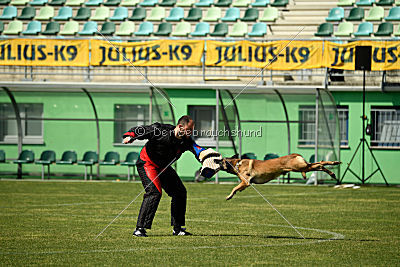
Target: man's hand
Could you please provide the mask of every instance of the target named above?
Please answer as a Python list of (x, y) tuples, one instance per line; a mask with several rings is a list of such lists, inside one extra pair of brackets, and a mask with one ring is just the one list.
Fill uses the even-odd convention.
[(123, 140), (123, 144), (127, 144), (132, 142), (131, 139), (133, 139), (129, 136), (125, 137)]

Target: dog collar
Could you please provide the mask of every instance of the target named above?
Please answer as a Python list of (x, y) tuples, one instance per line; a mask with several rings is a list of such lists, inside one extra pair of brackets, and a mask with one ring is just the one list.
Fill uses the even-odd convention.
[(241, 161), (241, 160), (237, 162), (234, 168), (237, 170), (238, 170), (238, 166), (240, 165)]

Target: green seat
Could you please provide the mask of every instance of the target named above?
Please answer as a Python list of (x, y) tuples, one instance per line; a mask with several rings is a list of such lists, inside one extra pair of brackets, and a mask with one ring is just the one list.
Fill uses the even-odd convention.
[(344, 17), (344, 9), (341, 7), (335, 7), (330, 10), (327, 18), (324, 19), (327, 21), (341, 21)]
[(101, 7), (96, 8), (94, 16), (90, 17), (90, 20), (95, 21), (104, 21), (108, 19), (109, 15), (110, 12), (108, 7), (103, 6)]
[(79, 6), (83, 5), (83, 4), (85, 0), (66, 0), (66, 1), (65, 5), (68, 6)]
[(210, 7), (214, 2), (214, 0), (199, 0), (199, 2), (195, 3), (195, 6), (200, 7)]
[(383, 19), (384, 15), (384, 8), (379, 6), (378, 6), (371, 8), (369, 12), (367, 17), (365, 18), (367, 22), (368, 21), (381, 21)]
[(375, 32), (374, 36), (391, 36), (393, 33), (393, 28), (394, 28), (392, 23), (388, 22), (384, 22), (379, 25), (378, 28), (377, 32)]
[(4, 150), (0, 150), (0, 163), (6, 163), (6, 155)]
[(255, 0), (255, 2), (250, 5), (253, 7), (267, 7), (270, 3), (270, 1), (268, 0)]
[(143, 21), (146, 17), (146, 9), (144, 8), (138, 7), (133, 10), (132, 16), (128, 18), (128, 20), (135, 21)]
[(77, 155), (75, 151), (67, 151), (63, 152), (61, 159), (56, 161), (56, 164), (65, 165), (71, 165), (77, 163)]
[(362, 22), (358, 27), (357, 33), (356, 31), (354, 34), (354, 36), (359, 37), (363, 36), (364, 37), (371, 36), (371, 35), (373, 32), (373, 24), (369, 22)]
[(263, 14), (259, 20), (265, 22), (274, 22), (278, 19), (279, 13), (278, 9), (274, 7), (269, 7), (264, 9)]
[(395, 3), (396, 6), (400, 6), (400, 0), (396, 0)]
[(234, 37), (243, 37), (247, 34), (248, 28), (248, 27), (247, 23), (243, 22), (238, 22), (233, 25), (232, 30), (229, 34), (229, 36)]
[(133, 167), (133, 175), (135, 180), (135, 169), (136, 163), (139, 158), (139, 154), (136, 152), (129, 152), (126, 157), (125, 161), (120, 163), (122, 164), (120, 165), (127, 166), (128, 168), (128, 181), (130, 181), (130, 168)]
[(172, 33), (172, 36), (188, 36), (191, 32), (191, 24), (187, 22), (183, 21), (176, 25), (175, 29)]
[(340, 6), (353, 6), (355, 4), (355, 0), (339, 0), (337, 5)]
[(17, 17), (18, 20), (33, 20), (36, 14), (36, 9), (33, 7), (31, 7), (27, 6), (29, 7), (24, 7), (20, 15), (20, 16)]
[(322, 24), (318, 26), (318, 28), (317, 33), (313, 34), (316, 36), (325, 37), (331, 36), (333, 33), (333, 24), (329, 23), (322, 23)]
[(166, 22), (159, 24), (159, 26), (157, 32), (154, 33), (154, 35), (159, 36), (169, 36), (171, 34), (172, 30), (172, 24), (168, 22)]
[(18, 35), (22, 32), (23, 28), (23, 24), (22, 21), (11, 21), (8, 25), (6, 30), (2, 33), (5, 35)]
[(248, 153), (246, 153), (241, 156), (241, 159), (257, 159), (256, 155), (254, 153), (250, 152)]
[(122, 0), (108, 0), (103, 4), (106, 6), (116, 6), (120, 5), (121, 1)]
[(400, 7), (394, 7), (390, 9), (389, 14), (385, 19), (387, 21), (400, 21)]
[(333, 34), (336, 36), (345, 37), (351, 36), (351, 35), (353, 32), (353, 24), (350, 22), (341, 22), (338, 27), (337, 31)]
[(360, 0), (356, 2), (356, 5), (359, 6), (372, 6), (375, 2), (375, 0)]
[(72, 19), (73, 12), (72, 8), (67, 6), (63, 7), (62, 6), (59, 10), (58, 15), (53, 18), (54, 20), (61, 21), (68, 21), (71, 17)]
[(30, 2), (29, 1), (29, 5), (34, 6), (42, 6), (46, 4), (47, 4), (48, 0), (34, 0)]
[(61, 35), (76, 35), (79, 30), (79, 23), (76, 21), (69, 21), (64, 25), (63, 29), (58, 33)]
[(80, 8), (79, 8), (75, 17), (73, 17), (73, 20), (81, 21), (85, 21), (89, 19), (91, 15), (91, 9), (87, 7), (82, 7)]
[(116, 27), (114, 23), (112, 22), (105, 22), (102, 26), (100, 31), (101, 35), (113, 35), (115, 33)]
[(24, 35), (38, 35), (41, 31), (41, 22), (37, 21), (32, 21), (28, 23), (26, 30), (21, 33)]
[(202, 10), (199, 8), (191, 8), (188, 13), (188, 16), (185, 18), (183, 19), (186, 21), (200, 21), (200, 20), (202, 17)]
[(259, 23), (255, 23), (252, 27), (252, 31), (249, 33), (248, 34), (249, 37), (263, 37), (267, 32), (267, 24), (261, 22)]
[(110, 19), (110, 21), (124, 21), (128, 16), (128, 9), (125, 7), (119, 7), (115, 9), (114, 12), (113, 16)]
[(88, 6), (100, 6), (103, 2), (103, 0), (90, 0), (84, 3), (86, 4), (83, 5)]
[(364, 9), (360, 7), (355, 7), (357, 8), (352, 8), (349, 13), (348, 17), (345, 19), (348, 21), (361, 21), (364, 17)]
[(37, 20), (50, 20), (54, 15), (54, 8), (51, 6), (44, 6), (39, 10), (39, 14), (34, 18)]
[(31, 150), (23, 150), (20, 154), (18, 158), (18, 159), (13, 161), (14, 164), (29, 164), (34, 162), (34, 152)]
[(0, 0), (0, 5), (5, 5), (5, 6), (10, 4), (11, 0)]
[(43, 151), (41, 155), (39, 160), (35, 161), (35, 164), (41, 164), (42, 166), (42, 180), (44, 180), (44, 166), (46, 165), (48, 169), (48, 179), (50, 179), (50, 164), (51, 164), (55, 163), (56, 159), (56, 155), (54, 151), (50, 150), (45, 150), (47, 151)]
[(191, 33), (191, 36), (198, 37), (206, 37), (210, 32), (210, 27), (208, 23), (206, 22), (201, 22), (197, 24), (196, 25), (194, 32)]
[(0, 17), (1, 20), (12, 20), (17, 17), (17, 8), (14, 6), (6, 6), (3, 10), (3, 12), (1, 16)]
[(271, 6), (276, 7), (286, 7), (286, 5), (290, 2), (287, 0), (275, 0), (272, 4), (271, 2)]
[(210, 32), (210, 36), (217, 37), (225, 37), (228, 33), (228, 24), (224, 23), (219, 23), (215, 25), (214, 30), (211, 34)]
[(94, 21), (89, 21), (84, 24), (82, 31), (78, 32), (79, 35), (90, 36), (92, 36), (96, 34), (97, 32), (97, 23)]
[(4, 22), (2, 21), (0, 21), (0, 35), (4, 30)]
[(162, 21), (165, 17), (165, 8), (161, 7), (156, 7), (152, 9), (150, 14), (147, 18), (148, 21)]
[(138, 4), (140, 0), (122, 0), (120, 6), (129, 7), (134, 7), (138, 5), (136, 4)]
[(176, 4), (176, 6), (183, 7), (192, 7), (195, 2), (195, 0), (178, 0)]
[(215, 5), (213, 6), (222, 7), (228, 7), (232, 4), (232, 0), (217, 0), (217, 2), (213, 4)]
[(259, 15), (258, 10), (259, 9), (254, 8), (250, 8), (246, 10), (244, 15), (243, 18), (240, 19), (243, 21), (249, 21), (253, 22), (257, 20)]
[(121, 23), (119, 27), (119, 29), (115, 34), (119, 36), (132, 36), (133, 33), (135, 29), (135, 23), (130, 21), (126, 21), (122, 23)]
[(28, 0), (13, 0), (9, 3), (13, 6), (18, 6), (25, 5), (30, 1)]
[(400, 26), (399, 24), (397, 31), (393, 34), (396, 36), (400, 36)]
[(82, 161), (78, 161), (78, 165), (85, 165), (85, 174), (84, 179), (87, 180), (87, 167), (90, 167), (90, 180), (92, 180), (92, 166), (98, 163), (98, 156), (96, 152), (92, 151), (88, 151), (84, 153), (84, 155)]
[(394, 4), (394, 0), (378, 0), (380, 1), (376, 2), (376, 5), (381, 6), (392, 6)]
[(276, 158), (280, 158), (279, 157), (277, 154), (273, 153), (269, 153), (264, 156), (264, 160), (268, 160)]
[(120, 163), (120, 156), (118, 152), (110, 151), (105, 154), (104, 160), (99, 162), (100, 165), (116, 165)]
[(143, 2), (139, 3), (139, 6), (148, 7), (153, 7), (159, 2), (156, 0), (143, 0)]
[(149, 22), (145, 21), (147, 22), (142, 22), (139, 26), (139, 28), (137, 32), (135, 32), (133, 33), (137, 36), (148, 36), (152, 34), (153, 32), (153, 24), (150, 22)]
[(209, 8), (206, 14), (203, 18), (203, 21), (214, 21), (214, 22), (218, 21), (221, 17), (221, 9), (218, 7), (212, 7), (210, 8)]
[(165, 20), (167, 21), (171, 21), (175, 22), (180, 21), (182, 20), (184, 16), (184, 12), (183, 8), (179, 7), (174, 7), (176, 8), (172, 8), (169, 15)]
[(234, 0), (232, 6), (235, 7), (248, 7), (250, 5), (251, 1), (252, 0)]
[(220, 19), (222, 20), (220, 21), (227, 22), (236, 22), (240, 17), (240, 9), (235, 7), (232, 7), (227, 10), (224, 17)]
[(66, 0), (50, 0), (52, 1), (48, 3), (49, 5), (54, 6), (63, 6), (66, 2)]
[(163, 0), (157, 5), (162, 6), (164, 6), (171, 7), (175, 5), (176, 4), (176, 0)]

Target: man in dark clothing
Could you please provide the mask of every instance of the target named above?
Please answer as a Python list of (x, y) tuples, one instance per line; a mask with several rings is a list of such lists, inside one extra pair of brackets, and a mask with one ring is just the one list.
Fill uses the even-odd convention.
[(133, 127), (123, 135), (123, 143), (127, 144), (137, 140), (142, 140), (147, 139), (148, 141), (140, 152), (140, 156), (136, 166), (146, 192), (141, 206), (136, 227), (133, 236), (146, 237), (146, 229), (151, 229), (153, 220), (162, 195), (162, 188), (171, 198), (171, 224), (173, 227), (173, 235), (192, 235), (181, 227), (185, 225), (185, 219), (187, 195), (186, 189), (176, 172), (171, 166), (183, 153), (188, 150), (192, 152), (199, 161), (200, 152), (206, 150), (198, 145), (191, 138), (194, 127), (194, 122), (190, 116), (185, 115), (180, 118), (176, 126), (167, 124), (155, 123), (151, 125)]

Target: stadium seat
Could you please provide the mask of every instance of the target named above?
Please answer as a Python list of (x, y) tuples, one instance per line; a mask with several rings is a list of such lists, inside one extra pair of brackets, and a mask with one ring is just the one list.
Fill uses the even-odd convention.
[(269, 7), (264, 9), (263, 14), (259, 20), (263, 22), (275, 22), (277, 18), (278, 20), (279, 13), (278, 9), (274, 7)]
[(251, 1), (252, 0), (234, 0), (232, 4), (233, 7), (248, 7), (250, 5)]
[(0, 0), (0, 5), (5, 5), (5, 6), (10, 4), (11, 0)]
[(96, 8), (94, 16), (90, 17), (90, 20), (95, 21), (104, 21), (108, 19), (109, 15), (110, 12), (108, 7), (103, 6), (101, 7)]
[(176, 4), (176, 6), (181, 7), (192, 7), (194, 5), (195, 1), (196, 0), (178, 0)]
[(359, 6), (372, 6), (375, 2), (375, 0), (360, 0), (356, 2), (356, 5)]
[(13, 6), (21, 6), (25, 5), (30, 1), (28, 0), (13, 0), (9, 3)]
[(129, 152), (126, 157), (125, 161), (120, 163), (122, 164), (120, 165), (127, 166), (128, 168), (128, 181), (130, 181), (130, 168), (133, 167), (133, 179), (135, 179), (135, 169), (136, 163), (139, 158), (139, 154), (136, 152)]
[(133, 7), (137, 6), (137, 5), (139, 2), (139, 0), (122, 0), (120, 6), (129, 7)]
[(48, 5), (55, 6), (63, 6), (66, 2), (66, 0), (50, 0), (52, 1), (48, 3)]
[(54, 20), (59, 21), (67, 21), (72, 18), (73, 12), (72, 8), (68, 6), (64, 6), (66, 7), (61, 7), (58, 12), (58, 15), (53, 18)]
[(61, 159), (56, 161), (56, 164), (65, 165), (71, 165), (77, 163), (77, 155), (75, 151), (67, 151), (63, 152)]
[(214, 30), (211, 34), (210, 32), (210, 36), (217, 37), (225, 37), (228, 33), (228, 24), (224, 23), (219, 23), (215, 25)]
[(206, 22), (201, 22), (197, 24), (196, 25), (194, 32), (191, 33), (191, 36), (198, 37), (206, 37), (210, 32), (210, 25)]
[(30, 2), (29, 1), (29, 5), (34, 6), (42, 6), (46, 4), (47, 4), (48, 0), (34, 0)]
[(227, 10), (224, 16), (224, 17), (221, 18), (221, 21), (226, 22), (236, 22), (240, 17), (240, 9), (235, 7), (232, 7)]
[(100, 33), (100, 35), (113, 35), (115, 33), (116, 27), (114, 23), (112, 22), (104, 22), (104, 23), (101, 28)]
[(395, 7), (391, 8), (387, 17), (385, 17), (385, 20), (388, 21), (400, 21), (400, 7)]
[(351, 36), (354, 30), (352, 29), (354, 28), (352, 23), (350, 22), (341, 22), (338, 27), (337, 31), (334, 32), (335, 37), (336, 36), (345, 37)]
[(217, 21), (221, 18), (221, 9), (218, 7), (212, 7), (208, 9), (206, 14), (203, 18), (203, 21), (207, 21), (211, 22), (212, 21), (216, 22)]
[(54, 16), (54, 8), (51, 6), (44, 6), (39, 10), (39, 14), (34, 18), (37, 20), (51, 20)]
[(376, 5), (381, 6), (392, 6), (394, 4), (394, 0), (378, 0), (380, 1), (376, 2)]
[(270, 3), (270, 1), (268, 0), (255, 0), (255, 2), (250, 5), (253, 7), (267, 7)]
[(396, 36), (400, 36), (400, 25), (399, 25), (396, 32), (393, 34)]
[(93, 21), (89, 21), (84, 24), (82, 31), (79, 31), (78, 33), (79, 35), (88, 36), (93, 36), (98, 32), (97, 27), (97, 22)]
[(159, 26), (157, 32), (154, 33), (155, 36), (169, 36), (171, 34), (172, 30), (172, 24), (168, 22), (166, 22), (159, 24)]
[(199, 8), (191, 8), (188, 13), (188, 16), (185, 18), (183, 19), (186, 21), (200, 21), (200, 20), (202, 17), (202, 10)]
[(34, 152), (31, 150), (23, 150), (20, 154), (18, 158), (18, 159), (13, 161), (14, 164), (29, 164), (34, 162)]
[(176, 0), (161, 0), (161, 2), (157, 5), (162, 6), (164, 6), (171, 7), (175, 5), (176, 4)]
[(165, 8), (161, 7), (156, 7), (152, 9), (150, 14), (147, 18), (148, 21), (162, 21), (165, 17)]
[(83, 4), (85, 0), (66, 0), (66, 1), (65, 5), (68, 6), (79, 6), (83, 5)]
[(139, 6), (148, 7), (153, 7), (159, 2), (156, 0), (143, 0), (143, 2), (139, 3)]
[(122, 0), (107, 0), (104, 4), (104, 6), (112, 6), (116, 7), (116, 6), (120, 5), (121, 1)]
[(152, 34), (153, 32), (153, 24), (150, 22), (149, 22), (145, 21), (147, 22), (142, 22), (139, 26), (139, 28), (137, 32), (135, 32), (133, 33), (137, 36), (148, 36)]
[(114, 12), (113, 16), (108, 19), (111, 21), (124, 21), (127, 17), (128, 19), (128, 9), (125, 7), (119, 7), (115, 9)]
[(98, 163), (98, 156), (96, 152), (92, 151), (86, 151), (84, 155), (82, 161), (78, 161), (78, 165), (85, 165), (85, 172), (84, 179), (87, 180), (87, 167), (90, 167), (90, 180), (92, 180), (92, 166)]
[(351, 9), (347, 18), (345, 19), (348, 21), (361, 21), (364, 17), (364, 9), (360, 7), (356, 7)]
[(199, 2), (195, 3), (195, 6), (200, 7), (210, 7), (213, 3), (214, 5), (214, 0), (199, 0)]
[(38, 35), (41, 31), (41, 22), (37, 21), (32, 21), (28, 23), (26, 30), (21, 33), (24, 35)]
[[(0, 150), (0, 163), (6, 163), (6, 155), (4, 150)], [(1, 23), (3, 23), (2, 21)]]
[(248, 21), (253, 22), (257, 20), (259, 15), (258, 10), (259, 9), (254, 8), (250, 8), (246, 10), (244, 16), (240, 19), (243, 21)]
[(367, 21), (381, 21), (383, 19), (384, 15), (384, 8), (379, 6), (377, 7), (375, 7), (371, 8), (369, 12), (367, 17), (364, 19)]
[(119, 36), (132, 36), (133, 33), (135, 29), (135, 23), (130, 21), (125, 21), (120, 24), (119, 28), (116, 32), (115, 34)]
[(393, 33), (393, 28), (394, 28), (392, 23), (388, 22), (384, 22), (379, 25), (378, 28), (377, 32), (374, 33), (375, 36), (391, 36)]
[(176, 25), (175, 30), (170, 34), (173, 36), (188, 36), (191, 32), (191, 24), (187, 22), (183, 21)]
[(260, 22), (258, 23), (253, 24), (251, 32), (249, 33), (248, 34), (249, 37), (264, 37), (267, 32), (267, 24)]
[(88, 20), (90, 18), (91, 14), (91, 9), (87, 7), (82, 7), (80, 8), (79, 8), (75, 17), (73, 17), (73, 20), (84, 21)]
[(76, 21), (67, 21), (63, 28), (59, 33), (61, 35), (76, 35), (79, 30), (79, 23)]
[(144, 8), (138, 7), (134, 9), (132, 13), (132, 16), (128, 18), (128, 20), (133, 21), (143, 21), (146, 17), (146, 9)]
[(36, 14), (36, 9), (34, 7), (30, 7), (28, 6), (23, 8), (21, 13), (20, 16), (17, 17), (18, 20), (33, 20)]
[(286, 7), (286, 5), (290, 2), (287, 0), (275, 0), (272, 4), (271, 2), (271, 6), (276, 7)]
[(101, 6), (99, 5), (103, 4), (103, 0), (90, 0), (86, 2), (83, 4), (86, 6), (92, 7), (90, 6)]
[(362, 22), (358, 27), (357, 33), (356, 31), (354, 34), (354, 36), (359, 37), (366, 37), (371, 36), (371, 35), (373, 32), (373, 24), (369, 22)]
[(396, 6), (400, 6), (400, 0), (396, 0), (395, 3)]
[(14, 6), (6, 6), (3, 10), (3, 12), (1, 16), (0, 17), (1, 20), (12, 20), (17, 17), (17, 8)]
[(250, 152), (248, 153), (246, 153), (241, 156), (241, 159), (257, 159), (256, 155), (254, 153)]
[(105, 154), (104, 160), (99, 162), (100, 165), (116, 165), (120, 163), (120, 156), (118, 152), (110, 151)]
[(56, 162), (56, 155), (54, 151), (50, 150), (47, 150), (42, 152), (39, 160), (35, 161), (35, 164), (40, 164), (42, 165), (42, 169), (41, 176), (42, 180), (44, 180), (44, 167), (46, 164), (48, 171), (48, 179), (50, 179), (50, 165)]
[(2, 21), (0, 21), (0, 35), (4, 30), (4, 22)]
[(316, 36), (323, 37), (327, 37), (332, 35), (333, 33), (333, 24), (329, 23), (322, 23), (322, 24), (318, 26), (318, 28), (317, 33), (313, 34)]
[(216, 0), (218, 1), (214, 3), (214, 6), (221, 7), (228, 7), (232, 4), (232, 0)]
[(269, 153), (264, 156), (264, 160), (268, 160), (276, 158), (280, 158), (279, 157), (277, 154), (273, 153)]
[(233, 26), (231, 32), (230, 31), (229, 36), (234, 37), (243, 37), (247, 34), (248, 30), (248, 26), (247, 23), (243, 22), (236, 22)]
[(3, 34), (6, 35), (18, 35), (22, 32), (23, 28), (23, 25), (22, 21), (11, 21), (8, 25), (6, 30), (3, 31)]
[(184, 12), (183, 8), (179, 7), (176, 7), (171, 9), (169, 15), (165, 20), (167, 21), (171, 21), (175, 22), (180, 21), (182, 20), (184, 16)]
[(336, 8), (332, 8), (329, 12), (329, 14), (327, 18), (324, 19), (327, 21), (341, 21), (344, 17), (344, 9), (341, 7), (334, 7)]
[(339, 0), (337, 5), (340, 6), (353, 6), (355, 2), (355, 0)]

